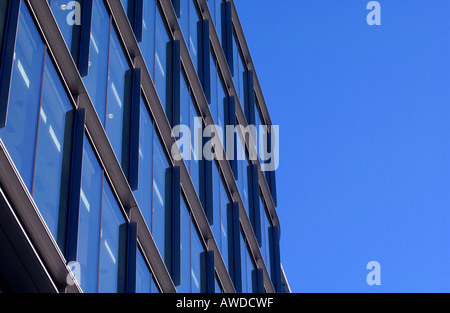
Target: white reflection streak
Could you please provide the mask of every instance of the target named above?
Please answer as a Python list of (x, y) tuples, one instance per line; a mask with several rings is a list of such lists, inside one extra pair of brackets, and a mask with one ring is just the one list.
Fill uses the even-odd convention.
[(90, 38), (93, 44), (94, 48), (95, 49), (97, 54), (99, 54), (99, 49), (97, 44), (92, 34), (92, 32)]
[(60, 151), (61, 153), (61, 146), (55, 134), (51, 125), (50, 124), (49, 131), (50, 135), (59, 153)]
[(191, 275), (197, 288), (201, 287), (199, 285), (199, 283), (193, 270), (192, 268), (191, 271)]
[(163, 204), (163, 200), (159, 190), (157, 184), (155, 180), (153, 180), (154, 188), (158, 198), (161, 204), (162, 206)]
[(86, 197), (82, 188), (81, 187), (80, 195), (81, 199), (83, 202), (88, 212), (90, 212), (90, 205)]
[(47, 117), (42, 107), (41, 106), (40, 114), (45, 124), (47, 123)]
[(27, 87), (28, 89), (30, 85), (30, 81), (24, 69), (20, 60), (18, 60), (18, 68), (21, 75)]
[(104, 241), (105, 245), (105, 246), (114, 264), (116, 264), (116, 260), (113, 253), (106, 240)]
[(155, 54), (156, 58), (157, 64), (161, 72), (163, 77), (165, 77), (165, 72), (162, 66), (161, 62), (159, 58), (158, 53)]
[(118, 103), (120, 108), (122, 108), (122, 103), (117, 91), (117, 90), (113, 82), (111, 84), (112, 90), (116, 99)]

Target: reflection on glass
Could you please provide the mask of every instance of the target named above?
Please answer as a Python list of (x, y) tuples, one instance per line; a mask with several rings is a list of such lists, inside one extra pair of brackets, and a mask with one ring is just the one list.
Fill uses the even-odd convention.
[(51, 8), (53, 14), (60, 30), (62, 34), (67, 46), (72, 55), (74, 60), (78, 59), (79, 50), (79, 46), (81, 22), (82, 2), (80, 1), (54, 0), (50, 0)]
[(136, 274), (136, 293), (151, 293), (151, 290), (152, 276), (142, 254), (138, 249), (137, 253)]
[(153, 200), (152, 223), (152, 234), (163, 260), (165, 253), (165, 221), (166, 207), (171, 203), (169, 202), (171, 190), (168, 184), (170, 183), (170, 179), (168, 179), (169, 171), (169, 164), (161, 144), (159, 137), (155, 132), (154, 139), (155, 143), (154, 148), (153, 186)]
[(140, 111), (139, 156), (139, 188), (133, 192), (145, 221), (150, 229), (151, 226), (152, 202), (153, 169), (153, 123), (148, 112), (147, 106), (141, 98)]
[(110, 23), (110, 19), (102, 0), (93, 0), (92, 24), (91, 29), (89, 59), (89, 75), (83, 77), (84, 83), (95, 108), (101, 122), (105, 127), (106, 109), (106, 101), (108, 67)]
[(102, 206), (101, 220), (100, 241), (99, 272), (99, 293), (115, 293), (124, 291), (124, 282), (119, 275), (119, 271), (122, 270), (124, 265), (123, 252), (126, 247), (124, 246), (126, 234), (125, 220), (108, 183), (104, 179), (103, 183)]
[(167, 99), (166, 95), (167, 91), (168, 77), (166, 74), (166, 70), (169, 68), (167, 63), (171, 61), (167, 58), (167, 51), (169, 43), (169, 38), (164, 22), (158, 9), (157, 11), (156, 18), (155, 45), (156, 43), (155, 52), (155, 86), (162, 105), (165, 109), (166, 113), (168, 112), (168, 104), (166, 100)]
[(81, 280), (80, 284), (82, 289), (85, 293), (94, 293), (98, 291), (98, 275), (99, 257), (100, 235), (100, 222), (102, 198), (102, 186), (103, 174), (99, 164), (88, 140), (85, 138), (82, 165), (82, 177), (80, 195), (79, 228), (78, 239), (77, 261), (80, 263), (81, 271)]
[(17, 33), (17, 37), (12, 71), (11, 84), (11, 90), (21, 92), (10, 92), (6, 127), (0, 129), (0, 136), (8, 151), (28, 190), (31, 191), (32, 185), (34, 162), (39, 111), (39, 105), (45, 49), (43, 44), (32, 19), (25, 5), (21, 5)]
[(55, 69), (49, 56), (47, 55), (45, 64), (38, 132), (35, 166), (35, 171), (32, 192), (33, 197), (43, 217), (53, 236), (57, 241), (62, 250), (65, 246), (65, 227), (67, 215), (67, 199), (69, 180), (68, 182), (70, 163), (73, 114), (72, 106), (62, 85)]
[(177, 291), (180, 293), (191, 293), (191, 231), (190, 224), (191, 226), (190, 218), (190, 214), (186, 206), (184, 199), (181, 199), (181, 227), (180, 231), (181, 237), (181, 282), (179, 286), (177, 286)]
[(201, 242), (196, 228), (193, 223), (191, 218), (191, 234), (192, 240), (191, 247), (192, 251), (191, 252), (192, 256), (191, 267), (191, 275), (192, 279), (191, 283), (192, 287), (191, 293), (201, 293), (201, 270), (202, 272), (201, 263), (201, 256), (204, 249)]
[(143, 33), (142, 40), (139, 44), (141, 51), (150, 74), (153, 80), (155, 76), (154, 72), (155, 68), (155, 30), (156, 8), (156, 4), (154, 0), (144, 0), (143, 3), (143, 12), (142, 31)]
[(106, 118), (106, 124), (105, 126), (108, 137), (114, 150), (119, 163), (122, 163), (123, 155), (122, 147), (124, 139), (123, 137), (124, 127), (124, 118), (129, 110), (129, 93), (125, 90), (130, 87), (126, 80), (130, 78), (129, 66), (125, 57), (120, 43), (115, 31), (111, 31), (110, 50), (110, 59), (108, 77), (108, 90)]

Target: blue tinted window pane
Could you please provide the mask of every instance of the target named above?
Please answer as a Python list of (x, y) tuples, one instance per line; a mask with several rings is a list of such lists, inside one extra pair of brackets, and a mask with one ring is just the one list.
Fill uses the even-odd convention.
[(153, 171), (154, 175), (153, 184), (153, 200), (152, 223), (152, 234), (163, 260), (165, 253), (164, 245), (165, 231), (165, 220), (166, 208), (169, 203), (168, 199), (169, 199), (171, 190), (168, 185), (170, 181), (167, 176), (169, 175), (169, 164), (163, 149), (161, 145), (159, 137), (155, 133), (154, 138), (155, 143), (154, 146), (154, 166)]
[(228, 270), (228, 235), (227, 231), (228, 227), (227, 216), (228, 216), (227, 211), (227, 206), (229, 202), (229, 199), (223, 183), (221, 181), (220, 188), (220, 195), (221, 217), (220, 222), (221, 244), (221, 249), (222, 257), (225, 263), (225, 265)]
[(142, 40), (139, 44), (141, 51), (148, 69), (152, 78), (154, 79), (155, 59), (155, 30), (156, 8), (156, 4), (154, 0), (144, 0), (143, 3), (143, 18), (142, 27), (143, 35)]
[[(36, 152), (35, 171), (32, 195), (50, 231), (62, 250), (65, 246), (65, 229), (67, 209), (67, 198), (61, 197), (68, 194), (68, 183), (67, 178), (70, 174), (68, 171), (71, 152), (71, 142), (73, 118), (73, 113), (72, 106), (62, 85), (55, 69), (49, 56), (47, 54), (45, 66), (39, 122), (39, 128)], [(63, 158), (66, 161), (63, 168)]]
[(222, 142), (224, 142), (226, 126), (225, 119), (225, 107), (228, 103), (226, 101), (226, 96), (223, 85), (222, 81), (219, 75), (217, 75), (217, 104), (218, 108), (217, 113), (218, 115), (217, 120), (218, 126), (222, 127), (222, 132), (221, 136)]
[(212, 225), (212, 229), (214, 236), (219, 248), (226, 266), (228, 266), (228, 252), (227, 229), (227, 205), (229, 201), (219, 173), (215, 163), (213, 166), (213, 194), (214, 216), (214, 224)]
[(9, 98), (8, 113), (6, 127), (0, 130), (0, 136), (6, 147), (27, 188), (31, 191), (35, 149), (37, 127), (39, 112), (39, 105), (42, 76), (44, 57), (44, 46), (34, 24), (34, 23), (25, 5), (21, 5), (18, 25), (17, 36), (12, 72), (10, 98)]
[(102, 0), (93, 0), (92, 24), (90, 42), (89, 69), (89, 75), (83, 78), (84, 83), (102, 124), (105, 126), (106, 108), (106, 97), (107, 87), (109, 45), (110, 19), (104, 5)]
[(137, 253), (136, 274), (136, 293), (151, 293), (151, 288), (152, 276), (142, 254), (138, 249)]
[[(119, 163), (122, 163), (122, 152), (123, 139), (125, 107), (129, 108), (129, 99), (126, 98), (127, 93), (126, 88), (130, 88), (130, 86), (127, 82), (127, 70), (129, 70), (129, 66), (125, 57), (120, 43), (115, 31), (111, 31), (110, 50), (110, 58), (108, 78), (108, 97), (106, 117), (106, 131)], [(131, 77), (129, 74), (128, 79)]]
[(201, 255), (204, 250), (197, 231), (192, 220), (191, 225), (191, 235), (192, 239), (191, 244), (192, 245), (191, 250), (192, 257), (191, 264), (192, 289), (191, 293), (201, 293)]
[(191, 155), (190, 170), (191, 178), (194, 184), (197, 194), (200, 194), (200, 161), (202, 158), (203, 153), (202, 148), (202, 135), (203, 129), (202, 122), (192, 100), (191, 99), (190, 119), (191, 141)]
[[(223, 9), (222, 0), (214, 0), (215, 4), (215, 17), (214, 21), (216, 30), (219, 40), (219, 42), (222, 42), (222, 11)], [(211, 1), (213, 0), (209, 0)]]
[(211, 228), (212, 228), (213, 234), (219, 247), (220, 250), (221, 248), (221, 244), (220, 221), (221, 217), (220, 194), (220, 175), (217, 168), (216, 164), (214, 163), (212, 167), (213, 167), (213, 178), (212, 176), (213, 182), (213, 211), (214, 223)]
[(247, 214), (249, 214), (249, 206), (248, 185), (248, 168), (249, 164), (246, 158), (245, 148), (243, 145), (243, 138), (239, 135), (235, 137), (237, 137), (237, 154), (238, 174), (237, 185), (243, 201)]
[(153, 123), (149, 115), (146, 105), (143, 100), (141, 100), (140, 109), (140, 118), (139, 151), (139, 188), (133, 192), (145, 221), (150, 229), (151, 225), (152, 199), (153, 171)]
[(268, 216), (262, 201), (260, 199), (261, 214), (261, 218), (262, 222), (261, 226), (262, 232), (262, 246), (261, 250), (266, 266), (267, 269), (270, 274), (271, 270), (270, 257), (269, 236), (269, 229), (271, 226)]
[(81, 1), (53, 0), (51, 0), (51, 9), (60, 30), (68, 47), (71, 52), (73, 56), (74, 60), (77, 60), (78, 52), (79, 44), (78, 46), (80, 32), (82, 5)]
[(191, 233), (190, 224), (191, 226), (190, 218), (190, 214), (186, 206), (184, 199), (181, 199), (181, 231), (180, 229), (181, 237), (181, 284), (177, 288), (178, 293), (191, 293)]
[(247, 247), (246, 241), (241, 234), (241, 262), (242, 284), (242, 292), (245, 293), (252, 293), (252, 277), (251, 273), (254, 268)]
[[(181, 112), (180, 117), (180, 124), (186, 126), (190, 129), (190, 99), (189, 90), (187, 86), (185, 78), (183, 72), (180, 79), (181, 81), (180, 86), (180, 100), (181, 98), (180, 107)], [(188, 147), (180, 146), (180, 152), (184, 155), (191, 155), (191, 148), (189, 145)], [(189, 172), (190, 170), (190, 160), (189, 156), (188, 158), (184, 158), (185, 163)], [(187, 134), (183, 134), (183, 136), (187, 136)], [(190, 139), (189, 142), (190, 144)]]
[(246, 267), (247, 285), (247, 292), (249, 293), (253, 293), (253, 286), (252, 271), (254, 270), (254, 266), (249, 253), (247, 249), (246, 258)]
[(99, 270), (99, 293), (115, 293), (123, 290), (123, 286), (120, 285), (119, 278), (119, 271), (124, 264), (122, 262), (122, 252), (125, 247), (120, 244), (120, 242), (124, 242), (123, 238), (119, 238), (127, 233), (123, 231), (125, 220), (108, 183), (103, 178), (102, 208), (101, 219)]
[(189, 39), (189, 11), (190, 1), (188, 0), (184, 0), (180, 1), (180, 15), (179, 22), (185, 41), (187, 46), (189, 47), (188, 42), (189, 42), (188, 37)]
[(196, 7), (193, 0), (189, 0), (190, 5), (189, 10), (189, 42), (187, 43), (189, 48), (192, 60), (197, 72), (198, 72), (198, 65), (199, 61), (198, 57), (199, 47), (199, 40), (201, 40), (198, 35), (201, 28), (200, 20), (197, 11)]
[(81, 280), (80, 284), (83, 291), (89, 293), (95, 293), (98, 289), (98, 277), (100, 234), (100, 223), (102, 196), (102, 182), (103, 176), (101, 168), (88, 140), (85, 138), (82, 165), (82, 177), (80, 195), (79, 227), (77, 260), (80, 264), (81, 270)]
[(211, 102), (210, 109), (212, 117), (216, 124), (217, 124), (218, 120), (218, 113), (217, 86), (217, 71), (216, 64), (211, 51), (210, 56), (210, 60), (211, 78), (210, 76), (211, 82), (210, 86), (211, 90)]
[(169, 40), (169, 37), (160, 13), (157, 9), (156, 20), (156, 33), (155, 68), (155, 85), (158, 95), (163, 106), (168, 113), (167, 108), (166, 94), (167, 78), (166, 72), (167, 68), (167, 63), (169, 60), (167, 57), (167, 52)]

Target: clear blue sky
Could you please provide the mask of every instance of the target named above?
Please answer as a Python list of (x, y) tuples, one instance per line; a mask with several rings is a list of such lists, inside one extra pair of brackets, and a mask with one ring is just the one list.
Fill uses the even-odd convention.
[[(280, 167), (277, 176), (279, 205), (278, 210), (282, 229), (282, 261), (293, 292), (450, 292), (450, 0), (381, 0), (381, 26), (369, 26), (366, 22), (368, 0), (235, 0), (238, 11), (273, 123), (280, 125), (281, 139)], [(368, 261), (378, 261), (381, 265), (381, 286), (369, 287), (366, 282)]]

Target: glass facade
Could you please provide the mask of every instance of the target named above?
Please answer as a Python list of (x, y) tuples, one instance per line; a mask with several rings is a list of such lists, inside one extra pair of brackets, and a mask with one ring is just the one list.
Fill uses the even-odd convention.
[(25, 185), (35, 201), (46, 224), (61, 249), (65, 248), (65, 222), (68, 202), (67, 193), (68, 184), (67, 159), (70, 155), (71, 135), (73, 119), (73, 107), (59, 78), (26, 6), (22, 5), (20, 10), (16, 43), (13, 62), (7, 121), (6, 127), (0, 129), (0, 137), (8, 150)]
[(181, 199), (181, 230), (180, 228), (181, 236), (181, 282), (179, 286), (177, 286), (177, 291), (181, 293), (201, 293), (202, 283), (201, 277), (204, 270), (201, 266), (201, 260), (202, 254), (205, 250), (202, 244), (197, 230), (194, 223), (192, 215), (187, 208), (184, 199)]
[[(230, 182), (222, 160), (213, 160), (208, 175), (203, 154), (203, 131), (210, 116), (217, 126), (223, 143), (226, 124), (230, 120), (229, 91), (224, 81), (233, 81), (238, 96), (244, 106), (245, 68), (236, 36), (232, 36), (234, 77), (230, 78), (218, 68), (222, 55), (216, 56), (212, 44), (209, 57), (211, 100), (206, 101), (193, 92), (201, 86), (199, 71), (202, 67), (202, 15), (195, 0), (181, 0), (177, 19), (187, 49), (195, 67), (195, 73), (185, 67), (186, 61), (181, 53), (181, 68), (174, 74), (173, 29), (168, 27), (172, 12), (163, 7), (171, 4), (153, 0), (144, 0), (141, 14), (134, 15), (136, 0), (122, 0), (123, 11), (118, 12), (104, 0), (83, 1), (48, 0), (49, 6), (41, 9), (51, 11), (66, 45), (55, 47), (50, 36), (42, 36), (47, 30), (40, 27), (41, 17), (26, 1), (20, 0), (16, 36), (5, 25), (8, 1), (0, 0), (0, 48), (4, 51), (3, 40), (9, 35), (16, 38), (11, 63), (10, 85), (7, 104), (6, 125), (0, 129), (0, 137), (26, 190), (62, 256), (72, 256), (81, 268), (77, 281), (81, 291), (88, 293), (120, 293), (128, 290), (131, 277), (135, 293), (155, 293), (167, 291), (158, 282), (169, 272), (178, 293), (228, 292), (227, 280), (220, 276), (226, 271), (234, 278), (233, 267), (240, 267), (239, 281), (245, 293), (254, 292), (253, 272), (256, 268), (253, 256), (261, 258), (270, 276), (275, 250), (268, 237), (274, 223), (262, 192), (260, 196), (260, 220), (262, 233), (259, 251), (245, 235), (243, 218), (248, 218), (251, 207), (250, 166), (241, 137), (237, 135), (237, 180)], [(189, 157), (184, 159), (187, 171), (182, 167), (178, 179), (165, 128), (178, 103), (180, 123), (190, 129), (189, 146), (178, 147)], [(142, 28), (142, 39), (137, 39), (135, 52), (143, 59), (151, 80), (138, 86), (133, 74), (137, 63), (131, 58), (125, 38), (133, 38), (114, 17), (126, 12), (134, 31)], [(212, 20), (210, 31), (216, 31), (222, 45), (227, 5), (223, 0), (207, 0)], [(146, 226), (157, 249), (147, 247), (131, 230), (136, 225), (128, 214), (133, 208), (139, 212), (137, 233), (142, 237)], [(89, 97), (85, 101), (67, 80), (67, 71), (75, 71), (73, 77)], [(211, 200), (212, 216), (205, 218), (195, 206), (199, 199), (206, 211), (207, 202)], [(70, 53), (75, 65), (58, 66), (60, 53)], [(92, 23), (87, 33), (80, 24), (89, 9)], [(84, 52), (88, 60), (86, 73), (81, 74), (78, 63)], [(136, 164), (137, 185), (132, 188), (128, 180), (132, 170)], [(167, 272), (154, 271), (153, 262), (162, 262), (167, 268)], [(211, 252), (218, 253), (223, 262), (211, 265)], [(173, 267), (174, 254), (180, 258), (179, 278)], [(255, 120), (258, 126), (263, 124), (257, 102)], [(237, 207), (242, 211), (231, 217), (229, 207)], [(216, 241), (213, 249), (204, 246), (208, 240)], [(157, 114), (161, 107), (166, 113), (167, 120)], [(136, 259), (130, 257), (130, 247), (136, 250)], [(180, 86), (172, 79), (180, 74)], [(266, 281), (266, 290), (273, 290), (271, 283)], [(82, 42), (90, 47), (83, 51)], [(149, 79), (147, 74), (140, 79)], [(179, 248), (176, 240), (179, 234)]]

